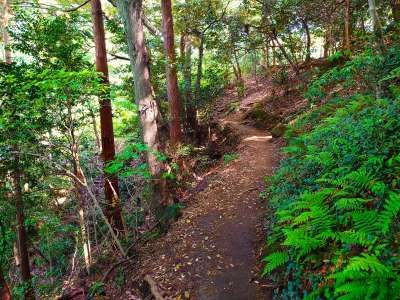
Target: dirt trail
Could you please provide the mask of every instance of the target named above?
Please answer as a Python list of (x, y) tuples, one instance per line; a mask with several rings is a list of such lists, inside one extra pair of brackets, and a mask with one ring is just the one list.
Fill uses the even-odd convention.
[[(218, 116), (219, 122), (232, 127), (240, 134), (241, 141), (238, 150), (239, 158), (222, 167), (204, 181), (202, 188), (183, 211), (183, 215), (172, 227), (166, 235), (142, 249), (145, 259), (143, 267), (146, 273), (151, 275), (164, 290), (169, 290), (176, 300), (185, 298), (206, 300), (237, 300), (270, 299), (268, 284), (259, 278), (259, 263), (264, 239), (263, 226), (263, 217), (265, 213), (265, 203), (257, 197), (263, 189), (263, 177), (271, 172), (276, 159), (277, 147), (267, 132), (242, 124), (240, 120), (244, 113), (243, 108), (240, 112), (226, 116)], [(229, 91), (218, 103), (218, 107), (223, 108), (236, 99), (233, 91)], [(241, 103), (252, 103), (251, 98), (255, 96), (251, 92)], [(254, 90), (258, 98), (260, 90)]]

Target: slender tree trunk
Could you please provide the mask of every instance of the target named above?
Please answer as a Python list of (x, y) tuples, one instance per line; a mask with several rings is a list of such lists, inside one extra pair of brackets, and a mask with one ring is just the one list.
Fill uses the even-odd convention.
[(12, 177), (14, 194), (14, 198), (16, 210), (17, 227), (18, 247), (18, 252), (20, 256), (20, 264), (21, 276), (23, 281), (25, 285), (25, 292), (24, 292), (26, 300), (34, 300), (35, 296), (34, 291), (32, 285), (32, 280), (30, 267), (26, 233), (25, 226), (25, 220), (23, 202), (23, 197), (21, 185), (22, 183), (22, 172), (20, 168), (20, 159), (17, 148), (15, 148), (15, 169), (13, 172)]
[(382, 28), (380, 22), (376, 7), (375, 0), (368, 0), (370, 17), (371, 17), (373, 28), (376, 44), (378, 49), (382, 52), (384, 51), (384, 45)]
[(186, 102), (187, 107), (186, 112), (186, 117), (188, 124), (189, 128), (190, 128), (195, 132), (197, 132), (197, 111), (196, 106), (194, 102), (192, 90), (192, 43), (190, 35), (186, 35), (185, 41), (184, 56), (184, 65), (183, 72), (185, 85), (184, 88), (184, 94)]
[(232, 66), (236, 80), (237, 81), (238, 81), (239, 75), (234, 62), (232, 60)]
[(276, 49), (274, 44), (273, 43), (273, 42), (271, 43), (273, 44), (271, 49), (272, 49), (272, 65), (275, 66), (276, 66)]
[(273, 43), (275, 40), (275, 42), (282, 53), (283, 55), (286, 59), (290, 65), (297, 75), (300, 73), (298, 66), (295, 64), (290, 56), (287, 52), (284, 46), (280, 43), (278, 38), (276, 37), (272, 37), (273, 39)]
[(0, 300), (11, 300), (12, 298), (9, 287), (3, 275), (3, 272), (0, 266)]
[(185, 50), (188, 34), (186, 33), (182, 33), (180, 37), (180, 42), (179, 46), (180, 54), (180, 62), (183, 63), (184, 63), (185, 57)]
[(197, 73), (195, 85), (195, 99), (196, 103), (199, 103), (200, 102), (201, 94), (201, 90), (202, 70), (203, 63), (204, 49), (204, 38), (205, 40), (204, 34), (200, 34), (200, 38), (199, 53), (197, 67)]
[(167, 86), (167, 90), (170, 112), (170, 141), (172, 146), (175, 146), (181, 142), (181, 131), (180, 116), (181, 106), (178, 86), (177, 75), (176, 58), (174, 42), (173, 17), (172, 14), (171, 0), (161, 0), (162, 12), (163, 35), (165, 52), (167, 60), (166, 68)]
[(159, 110), (158, 105), (153, 95), (153, 91), (150, 80), (149, 61), (145, 43), (143, 28), (143, 13), (142, 0), (118, 0), (118, 6), (121, 16), (124, 21), (133, 76), (136, 103), (138, 104), (143, 138), (144, 142), (149, 149), (147, 158), (150, 172), (155, 181), (152, 200), (152, 208), (156, 210), (161, 205), (162, 195), (162, 185), (161, 178), (162, 165), (156, 155), (159, 151), (159, 139), (158, 128)]
[[(3, 38), (5, 58), (5, 64), (11, 64), (12, 60), (11, 51), (8, 50), (9, 41), (9, 37), (7, 29), (8, 25), (8, 15), (9, 5), (7, 0), (3, 0), (2, 4), (3, 12), (2, 20)], [(3, 276), (3, 271), (0, 265), (0, 300), (10, 300), (12, 299), (10, 290), (8, 285)], [(22, 270), (20, 260), (20, 256), (18, 248), (19, 243), (13, 242), (13, 250), (16, 266), (21, 268), (21, 274)], [(22, 196), (20, 187), (14, 187), (16, 202), (22, 202)], [(17, 232), (17, 236), (19, 242), (21, 240), (19, 235), (20, 231), (24, 237), (25, 228), (24, 227), (24, 223), (22, 223), (23, 227), (22, 230), (20, 230), (18, 222)], [(20, 178), (14, 173), (12, 178), (14, 185), (20, 185)], [(17, 168), (19, 164), (19, 157), (17, 153), (14, 157), (16, 162)], [(30, 278), (29, 259), (28, 257), (28, 270), (29, 276), (25, 276)], [(21, 217), (17, 211), (17, 221)], [(28, 283), (29, 283), (28, 287), (31, 287), (31, 282), (29, 278)], [(21, 198), (18, 201), (17, 198)], [(22, 236), (22, 241), (24, 239)], [(23, 220), (23, 213), (22, 218)]]
[(325, 32), (324, 39), (324, 52), (323, 57), (326, 58), (329, 56), (330, 43), (331, 39), (330, 37), (331, 35), (331, 26), (329, 25)]
[(306, 34), (306, 57), (305, 61), (308, 62), (311, 60), (311, 37), (309, 27), (306, 19), (302, 19), (302, 24)]
[(360, 28), (361, 26), (360, 30), (361, 30), (363, 34), (366, 34), (365, 20), (363, 15), (361, 15), (360, 19), (361, 17)]
[(16, 241), (13, 244), (13, 253), (15, 264), (18, 267), (20, 267), (20, 256), (18, 250), (18, 245)]
[(79, 154), (79, 145), (78, 145), (73, 123), (71, 107), (69, 105), (68, 110), (68, 120), (70, 131), (70, 152), (72, 157), (73, 171), (75, 176), (74, 180), (75, 194), (78, 201), (78, 208), (79, 206), (78, 216), (80, 227), (82, 244), (85, 263), (86, 270), (89, 275), (90, 273), (92, 264), (92, 260), (90, 240), (88, 234), (86, 220), (86, 205), (84, 196), (85, 192), (83, 184), (84, 180), (84, 175), (81, 168)]
[(86, 217), (87, 216), (86, 209), (85, 201), (83, 196), (84, 192), (84, 188), (81, 183), (84, 181), (84, 177), (82, 171), (80, 167), (79, 158), (74, 158), (74, 175), (76, 176), (75, 185), (75, 193), (79, 203), (79, 208), (78, 215), (81, 233), (82, 244), (86, 270), (89, 275), (91, 271), (92, 262), (91, 245), (89, 236), (87, 228), (87, 224)]
[(7, 26), (8, 28), (9, 16), (9, 0), (3, 0), (3, 22), (3, 41), (4, 45), (5, 61), (8, 65), (12, 63), (12, 56), (11, 52), (8, 48), (9, 44), (9, 36)]
[(253, 56), (253, 75), (255, 79), (257, 84), (258, 84), (257, 79), (257, 69), (258, 61), (256, 49), (254, 48), (252, 52)]
[(237, 54), (236, 50), (235, 49), (233, 53), (234, 59), (234, 65), (236, 70), (236, 74), (235, 72), (237, 78), (236, 78), (238, 82), (242, 83), (243, 81), (242, 73), (239, 60)]
[[(22, 181), (22, 172), (20, 162), (20, 158), (18, 146), (14, 145), (13, 149), (15, 153), (14, 158), (15, 167), (12, 173), (12, 182), (16, 212), (17, 228), (17, 250), (20, 261), (20, 268), (22, 280), (25, 286), (24, 295), (26, 300), (35, 300), (35, 295), (32, 284), (32, 280), (29, 259), (29, 255), (27, 243), (27, 239), (25, 225), (25, 220), (22, 189), (21, 187)], [(6, 64), (12, 64), (12, 59), (11, 52), (7, 48), (9, 42), (8, 37), (8, 33), (5, 29), (4, 41), (5, 51), (5, 60)], [(8, 1), (4, 0), (4, 27), (8, 27)]]
[(350, 27), (351, 21), (350, 2), (350, 0), (345, 0), (344, 14), (344, 49), (347, 50), (351, 50), (351, 32)]
[[(100, 93), (100, 122), (102, 149), (102, 154), (104, 169), (106, 168), (107, 164), (115, 159), (115, 147), (113, 127), (111, 101), (109, 91), (109, 80), (107, 58), (105, 38), (103, 19), (103, 14), (100, 0), (91, 0), (92, 19), (93, 23), (95, 49), (96, 51), (96, 70), (102, 74), (102, 87)], [(104, 170), (104, 187), (105, 197), (108, 205), (106, 212), (109, 221), (117, 231), (123, 232), (124, 228), (119, 200), (119, 192), (118, 179), (115, 174), (109, 175)]]
[(391, 0), (392, 15), (394, 20), (396, 23), (400, 23), (400, 1), (398, 0)]
[(101, 151), (102, 147), (98, 130), (96, 122), (96, 118), (94, 112), (91, 111), (90, 114), (90, 116), (92, 120), (93, 131), (95, 136), (96, 141), (96, 145), (99, 150)]

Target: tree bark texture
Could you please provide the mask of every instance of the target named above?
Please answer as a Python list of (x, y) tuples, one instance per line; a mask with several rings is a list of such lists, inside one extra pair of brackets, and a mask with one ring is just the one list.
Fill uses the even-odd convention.
[[(96, 51), (96, 71), (102, 73), (102, 87), (100, 93), (100, 125), (102, 149), (102, 156), (105, 170), (108, 163), (115, 159), (115, 147), (113, 126), (111, 100), (109, 90), (109, 79), (107, 59), (105, 36), (103, 20), (103, 14), (100, 0), (91, 0), (92, 19), (93, 23), (95, 49)], [(119, 200), (119, 192), (118, 179), (115, 174), (109, 175), (104, 170), (104, 191), (107, 204), (106, 214), (110, 223), (117, 230), (123, 233), (124, 229)]]
[(118, 8), (125, 24), (125, 28), (134, 81), (135, 98), (139, 109), (140, 118), (142, 129), (143, 140), (149, 149), (147, 157), (150, 173), (156, 181), (153, 187), (153, 207), (158, 206), (161, 202), (161, 186), (160, 177), (162, 169), (162, 164), (157, 158), (156, 152), (158, 152), (160, 147), (159, 142), (158, 124), (159, 114), (159, 110), (158, 105), (153, 95), (153, 91), (150, 80), (149, 61), (147, 50), (145, 45), (145, 41), (143, 27), (143, 13), (142, 0), (118, 0)]
[(185, 85), (184, 86), (184, 94), (186, 105), (186, 119), (189, 127), (195, 132), (197, 131), (197, 114), (196, 103), (194, 102), (192, 88), (192, 43), (190, 35), (185, 35), (184, 52), (184, 64), (183, 73)]
[(396, 23), (400, 23), (400, 0), (391, 0), (392, 15), (394, 20)]
[(350, 0), (345, 0), (345, 6), (344, 10), (345, 14), (344, 19), (344, 49), (347, 50), (351, 50), (351, 32), (350, 28), (351, 24), (351, 17), (350, 4)]
[(302, 19), (302, 23), (304, 30), (306, 34), (306, 57), (305, 61), (308, 62), (311, 60), (311, 36), (307, 20), (306, 19)]
[(3, 275), (3, 272), (0, 266), (0, 300), (11, 300), (12, 298), (10, 290), (8, 285)]
[(204, 35), (202, 34), (201, 33), (199, 37), (200, 39), (199, 52), (198, 57), (197, 68), (197, 72), (195, 86), (195, 100), (197, 104), (200, 102), (201, 94), (201, 90), (202, 70), (203, 65), (204, 49)]
[(3, 16), (2, 20), (3, 24), (3, 41), (4, 45), (5, 61), (8, 65), (12, 63), (12, 56), (11, 52), (8, 48), (9, 44), (9, 36), (7, 28), (8, 27), (9, 17), (9, 0), (3, 0), (2, 6), (3, 10)]
[(370, 15), (372, 22), (375, 39), (376, 45), (378, 49), (382, 52), (384, 51), (384, 47), (383, 34), (382, 29), (377, 11), (375, 0), (368, 0), (369, 10)]
[(25, 226), (25, 220), (22, 189), (21, 187), (22, 181), (22, 172), (20, 166), (20, 158), (18, 153), (18, 149), (15, 148), (15, 168), (12, 175), (13, 186), (16, 211), (18, 246), (18, 250), (20, 258), (20, 267), (21, 275), (25, 288), (24, 294), (26, 300), (34, 300), (35, 296), (34, 291), (32, 285), (32, 280), (29, 260), (29, 256), (27, 242), (27, 238)]
[(163, 32), (165, 53), (167, 61), (166, 67), (167, 87), (167, 93), (169, 102), (170, 114), (170, 141), (172, 146), (175, 146), (181, 142), (181, 131), (180, 116), (181, 106), (177, 78), (176, 55), (175, 53), (174, 38), (173, 21), (171, 0), (161, 0)]

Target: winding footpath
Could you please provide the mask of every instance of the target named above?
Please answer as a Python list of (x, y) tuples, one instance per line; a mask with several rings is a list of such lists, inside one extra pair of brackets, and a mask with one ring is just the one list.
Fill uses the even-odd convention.
[[(270, 299), (270, 288), (267, 282), (260, 278), (260, 261), (265, 238), (263, 228), (266, 203), (259, 198), (259, 194), (264, 188), (264, 176), (270, 174), (277, 159), (278, 147), (267, 132), (242, 124), (241, 120), (246, 110), (246, 103), (251, 103), (251, 93), (242, 102), (242, 109), (237, 113), (222, 117), (217, 116), (219, 122), (224, 126), (229, 126), (240, 135), (240, 144), (237, 151), (239, 158), (225, 165), (204, 180), (201, 190), (190, 200), (181, 217), (171, 228), (167, 234), (144, 247), (139, 256), (144, 258), (141, 268), (145, 274), (149, 274), (159, 285), (162, 290), (167, 291), (170, 299), (229, 300), (247, 300)], [(227, 107), (234, 97), (234, 93), (228, 91), (218, 104), (220, 108)]]

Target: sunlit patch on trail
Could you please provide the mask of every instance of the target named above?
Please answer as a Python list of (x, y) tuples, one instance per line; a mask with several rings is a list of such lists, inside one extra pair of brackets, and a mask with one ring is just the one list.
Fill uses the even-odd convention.
[(250, 136), (252, 137), (248, 137), (243, 140), (245, 141), (266, 141), (272, 139), (272, 136)]

